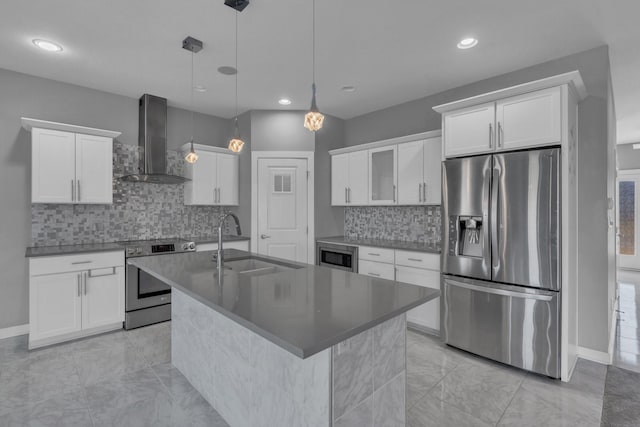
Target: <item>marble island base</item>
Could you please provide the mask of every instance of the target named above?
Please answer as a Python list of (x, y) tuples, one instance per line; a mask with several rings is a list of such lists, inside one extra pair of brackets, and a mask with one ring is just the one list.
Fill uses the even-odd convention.
[(304, 359), (285, 350), (177, 289), (172, 289), (172, 363), (231, 426), (405, 426), (406, 341), (406, 322), (404, 313), (333, 346)]

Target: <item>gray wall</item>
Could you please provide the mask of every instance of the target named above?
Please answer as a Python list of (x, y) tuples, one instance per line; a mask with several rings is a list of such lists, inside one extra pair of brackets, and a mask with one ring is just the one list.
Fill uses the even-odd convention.
[(634, 169), (640, 169), (640, 150), (633, 150), (633, 144), (624, 144), (617, 146), (617, 162), (619, 170)]
[(344, 229), (345, 210), (341, 207), (331, 207), (331, 159), (328, 151), (335, 149), (344, 147), (344, 121), (333, 116), (325, 115), (325, 119), (323, 128), (316, 132), (315, 152), (315, 238), (339, 235), (343, 235)]
[(580, 70), (589, 95), (579, 106), (579, 200), (578, 204), (580, 229), (579, 278), (579, 311), (578, 315), (579, 333), (579, 345), (599, 351), (607, 351), (608, 337), (607, 289), (611, 276), (608, 272), (609, 265), (607, 212), (608, 180), (607, 166), (608, 140), (607, 106), (609, 71), (608, 47), (603, 46), (460, 87), (427, 97), (350, 119), (345, 124), (345, 145), (347, 146), (441, 128), (440, 115), (431, 109), (436, 105), (575, 70)]
[[(0, 329), (28, 323), (28, 304), (27, 263), (23, 253), (31, 240), (30, 171), (30, 134), (21, 128), (20, 120), (22, 116), (121, 131), (122, 135), (117, 140), (124, 144), (137, 144), (138, 128), (138, 100), (126, 97), (0, 69), (0, 201), (0, 220), (2, 224), (0, 230)], [(210, 116), (196, 115), (196, 137), (202, 138), (197, 142), (220, 145), (219, 138), (230, 129), (227, 121)], [(190, 131), (181, 136), (181, 129), (191, 129), (190, 116), (183, 111), (169, 108), (169, 146), (176, 148), (189, 139)]]
[(252, 150), (259, 151), (315, 151), (315, 138), (314, 133), (303, 127), (305, 111), (277, 111), (253, 110), (251, 116)]

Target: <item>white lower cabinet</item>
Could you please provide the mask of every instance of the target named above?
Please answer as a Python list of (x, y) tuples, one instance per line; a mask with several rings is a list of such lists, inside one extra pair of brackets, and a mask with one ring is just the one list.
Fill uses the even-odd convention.
[[(223, 249), (234, 249), (246, 251), (249, 251), (249, 246), (250, 240), (242, 241), (223, 242)], [(200, 243), (202, 244), (197, 244), (196, 248), (196, 252), (209, 251), (213, 251), (218, 249), (218, 243)]]
[(125, 310), (124, 256), (123, 251), (106, 253), (31, 258), (29, 262), (30, 276), (29, 282), (30, 290), (30, 323), (29, 348), (35, 348), (93, 334), (122, 328)]
[[(440, 290), (440, 255), (430, 253), (359, 246), (358, 273), (369, 276), (417, 285)], [(437, 298), (407, 312), (407, 321), (427, 332), (440, 333), (440, 298)]]
[[(436, 298), (407, 312), (407, 321), (419, 326), (428, 328), (436, 332), (440, 332), (440, 298)], [(403, 266), (396, 266), (396, 281), (422, 286), (439, 290), (440, 288), (440, 275), (438, 271), (429, 270)]]
[(389, 264), (364, 260), (359, 260), (358, 270), (360, 274), (369, 276), (379, 278), (390, 280), (394, 280), (395, 273), (393, 264)]

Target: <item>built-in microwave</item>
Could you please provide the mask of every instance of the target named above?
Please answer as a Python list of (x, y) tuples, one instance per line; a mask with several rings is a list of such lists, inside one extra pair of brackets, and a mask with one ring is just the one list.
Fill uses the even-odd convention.
[(358, 246), (350, 246), (324, 242), (320, 241), (316, 243), (316, 265), (344, 270), (356, 273), (358, 272)]

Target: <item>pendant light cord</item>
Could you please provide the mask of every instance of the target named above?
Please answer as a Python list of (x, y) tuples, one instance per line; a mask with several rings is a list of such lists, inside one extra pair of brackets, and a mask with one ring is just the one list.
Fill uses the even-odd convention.
[(238, 120), (238, 72), (239, 74), (238, 67), (238, 12), (236, 9), (235, 14), (235, 66), (236, 70), (235, 79), (235, 138), (239, 138)]
[(191, 85), (190, 89), (191, 101), (191, 127), (192, 131), (191, 142), (191, 148), (193, 151), (194, 137), (194, 92), (194, 55), (195, 55), (193, 51), (191, 51)]
[(315, 64), (316, 56), (315, 49), (316, 39), (315, 18), (315, 0), (313, 0), (312, 3), (312, 36), (313, 34), (312, 41), (312, 53), (313, 57), (312, 62), (312, 69), (313, 83), (315, 87)]

